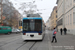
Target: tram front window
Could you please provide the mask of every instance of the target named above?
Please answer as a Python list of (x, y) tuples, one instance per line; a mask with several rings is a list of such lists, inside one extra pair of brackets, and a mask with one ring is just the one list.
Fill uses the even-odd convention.
[(42, 20), (23, 20), (23, 31), (42, 31)]

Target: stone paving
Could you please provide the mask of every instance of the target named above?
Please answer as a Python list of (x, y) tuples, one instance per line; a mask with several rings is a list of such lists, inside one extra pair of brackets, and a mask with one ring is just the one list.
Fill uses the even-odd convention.
[[(51, 43), (52, 50), (75, 50), (75, 35), (70, 34), (64, 35), (64, 32), (62, 36), (59, 31), (56, 36), (57, 40), (57, 43), (53, 42), (54, 43)], [(51, 41), (52, 39), (52, 31), (49, 31), (50, 39)]]

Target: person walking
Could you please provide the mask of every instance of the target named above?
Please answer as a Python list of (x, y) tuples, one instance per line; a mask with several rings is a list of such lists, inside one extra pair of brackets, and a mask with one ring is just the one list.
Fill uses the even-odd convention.
[(60, 30), (62, 36), (62, 27)]
[(64, 26), (64, 30), (63, 28), (64, 31), (65, 36), (67, 31), (67, 30)]
[(56, 29), (54, 27), (52, 35), (52, 39), (51, 43), (53, 43), (54, 39), (56, 44), (57, 41), (56, 36)]

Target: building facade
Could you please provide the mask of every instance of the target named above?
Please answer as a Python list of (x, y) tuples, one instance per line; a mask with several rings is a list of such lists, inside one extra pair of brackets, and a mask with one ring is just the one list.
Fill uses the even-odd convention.
[(46, 29), (50, 29), (50, 24), (49, 19), (48, 19), (45, 25), (46, 25)]
[[(19, 12), (19, 11), (14, 8), (12, 3), (8, 0), (0, 0), (0, 22), (1, 20), (0, 25), (1, 26), (9, 26), (13, 28), (19, 28), (19, 21), (22, 21), (22, 16)], [(5, 17), (4, 21), (3, 18), (3, 17)], [(2, 17), (2, 18), (1, 19), (1, 17)], [(4, 25), (2, 25), (2, 24), (3, 24)]]
[(3, 13), (4, 4), (6, 7), (6, 5), (10, 5), (10, 4), (9, 0), (0, 0), (0, 27), (2, 23), (3, 25), (3, 17), (5, 17), (5, 15)]
[(74, 34), (75, 34), (74, 31), (75, 33), (75, 0), (57, 0), (57, 9), (58, 13), (57, 16), (58, 14), (57, 22), (58, 26), (58, 30), (60, 30), (60, 28), (62, 28), (66, 27), (67, 29), (67, 33)]
[(57, 6), (54, 7), (49, 20), (50, 20), (50, 28), (51, 30), (55, 27), (57, 26)]

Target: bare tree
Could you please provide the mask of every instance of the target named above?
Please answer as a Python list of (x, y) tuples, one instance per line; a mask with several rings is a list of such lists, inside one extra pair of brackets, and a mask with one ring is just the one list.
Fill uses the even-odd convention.
[(23, 15), (30, 14), (32, 14), (36, 12), (37, 7), (34, 3), (36, 2), (34, 0), (33, 2), (23, 3), (22, 3), (20, 8), (18, 9), (23, 10)]
[[(2, 15), (6, 17), (5, 21), (4, 19), (3, 22), (6, 26), (7, 25), (12, 26), (10, 27), (17, 26), (18, 26), (20, 18), (18, 17), (18, 13), (20, 15), (20, 13), (14, 8), (12, 3), (10, 2), (6, 3), (5, 3), (1, 6), (3, 7), (3, 11)], [(21, 17), (22, 16), (20, 16), (20, 17)]]

